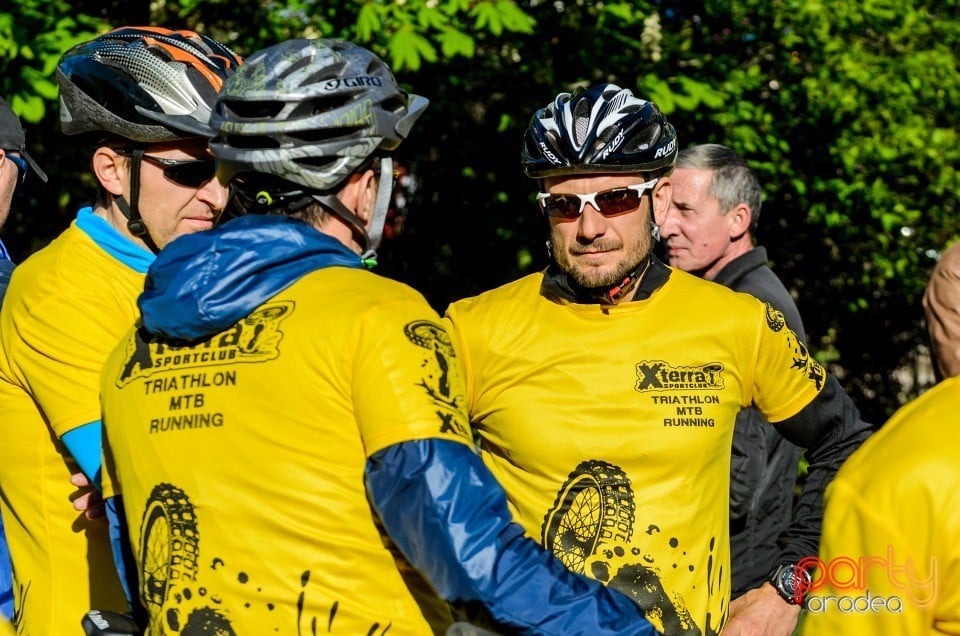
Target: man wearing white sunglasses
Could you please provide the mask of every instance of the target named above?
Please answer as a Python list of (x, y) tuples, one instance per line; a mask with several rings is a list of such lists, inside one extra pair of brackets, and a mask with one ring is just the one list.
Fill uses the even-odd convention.
[[(597, 579), (630, 596), (665, 634), (755, 634), (786, 636), (794, 629), (809, 576), (793, 564), (816, 553), (824, 487), (841, 463), (871, 432), (835, 379), (827, 375), (776, 310), (754, 298), (666, 266), (652, 254), (671, 197), (678, 138), (658, 106), (614, 85), (605, 84), (561, 94), (534, 115), (526, 132), (521, 157), (525, 173), (539, 183), (538, 205), (549, 226), (552, 262), (545, 270), (449, 307), (445, 320), (467, 375), (467, 411), (480, 438), (483, 459), (505, 489), (515, 519), (572, 570)], [(800, 515), (782, 536), (782, 551), (771, 580), (731, 604), (728, 511), (731, 442), (737, 411), (753, 403), (786, 437), (809, 450), (810, 476), (799, 502)]]

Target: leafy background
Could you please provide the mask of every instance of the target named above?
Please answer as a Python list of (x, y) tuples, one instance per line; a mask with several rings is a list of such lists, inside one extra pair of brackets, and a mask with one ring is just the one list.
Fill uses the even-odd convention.
[(766, 193), (758, 235), (776, 271), (796, 297), (814, 354), (836, 374), (868, 419), (878, 423), (932, 383), (920, 299), (937, 254), (957, 238), (960, 88), (956, 51), (960, 49), (958, 2), (757, 0), (692, 2), (561, 0), (410, 0), (384, 1), (158, 0), (148, 3), (117, 1), (8, 0), (0, 14), (0, 89), (27, 124), (28, 146), (52, 178), (44, 188), (36, 179), (20, 195), (2, 238), (20, 261), (59, 233), (95, 192), (86, 152), (60, 133), (54, 69), (59, 56), (71, 46), (117, 25), (150, 24), (204, 31), (243, 55), (292, 37), (345, 37), (367, 46), (392, 63), (400, 82), (432, 103), (398, 156), (411, 175), (377, 270), (419, 288), (439, 312), (453, 299), (477, 293), (545, 266), (545, 228), (533, 205), (534, 186), (519, 171), (519, 142), (530, 115), (561, 90), (599, 82), (619, 83), (660, 104), (678, 130), (681, 146), (712, 141), (728, 145), (745, 155), (761, 178)]

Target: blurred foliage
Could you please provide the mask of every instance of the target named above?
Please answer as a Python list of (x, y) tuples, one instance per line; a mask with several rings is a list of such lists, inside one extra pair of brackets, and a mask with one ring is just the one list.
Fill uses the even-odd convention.
[(27, 123), (28, 144), (52, 178), (47, 187), (26, 187), (2, 237), (20, 261), (60, 232), (96, 190), (87, 172), (88, 154), (58, 132), (54, 67), (60, 54), (76, 43), (116, 25), (148, 23), (203, 31), (243, 54), (294, 37), (345, 37), (368, 46), (390, 62), (402, 83), (432, 102), (398, 157), (412, 175), (390, 239), (382, 248), (379, 271), (418, 287), (440, 312), (450, 300), (479, 292), (544, 266), (546, 229), (532, 202), (536, 186), (521, 175), (518, 158), (521, 135), (531, 115), (562, 90), (599, 82), (615, 82), (659, 103), (679, 131), (681, 146), (712, 141), (731, 146), (749, 159), (766, 187), (760, 234), (778, 274), (796, 295), (814, 353), (836, 373), (868, 418), (879, 423), (929, 381), (917, 363), (926, 342), (919, 300), (937, 253), (958, 236), (960, 78), (955, 51), (960, 50), (958, 2), (770, 0), (713, 1), (485, 0), (155, 0), (148, 5), (118, 1), (10, 0), (0, 12), (0, 88)]

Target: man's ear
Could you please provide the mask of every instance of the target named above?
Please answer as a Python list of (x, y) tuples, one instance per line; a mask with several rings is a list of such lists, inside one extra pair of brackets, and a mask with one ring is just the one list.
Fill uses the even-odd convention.
[(672, 194), (672, 184), (669, 177), (661, 177), (652, 192), (653, 216), (654, 221), (657, 225), (661, 225), (665, 222), (667, 213), (671, 202)]
[(744, 203), (740, 203), (728, 212), (726, 215), (728, 219), (730, 238), (736, 240), (743, 236), (749, 229), (752, 217), (752, 213), (750, 207)]
[(378, 180), (373, 171), (374, 170), (366, 170), (360, 175), (356, 184), (357, 190), (357, 202), (356, 213), (363, 221), (366, 226), (368, 226), (373, 216), (378, 189)]
[(101, 186), (112, 195), (119, 196), (123, 194), (125, 184), (129, 175), (127, 159), (109, 147), (101, 146), (95, 150), (92, 160), (92, 169)]

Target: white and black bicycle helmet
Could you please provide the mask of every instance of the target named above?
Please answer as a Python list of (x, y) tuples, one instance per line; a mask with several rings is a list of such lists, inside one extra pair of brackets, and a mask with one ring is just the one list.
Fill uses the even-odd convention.
[[(234, 77), (224, 84), (210, 122), (217, 135), (209, 144), (226, 174), (240, 177), (233, 184), (243, 190), (245, 181), (263, 186), (264, 177), (273, 177), (273, 187), (254, 194), (261, 206), (246, 210), (265, 212), (282, 200), (288, 210), (291, 197), (315, 200), (353, 226), (369, 254), (379, 245), (392, 189), (392, 163), (387, 155), (400, 145), (428, 104), (428, 99), (401, 90), (388, 66), (379, 57), (363, 47), (339, 39), (295, 39), (274, 45), (250, 56)], [(380, 187), (370, 230), (334, 196), (350, 175), (380, 158)]]
[(561, 93), (549, 104), (535, 113), (525, 133), (521, 156), (522, 167), (529, 178), (540, 178), (578, 174), (621, 173), (646, 173), (657, 176), (667, 173), (673, 168), (678, 150), (676, 132), (655, 103), (636, 97), (631, 91), (612, 84), (601, 84), (586, 89), (578, 88), (572, 93)]

